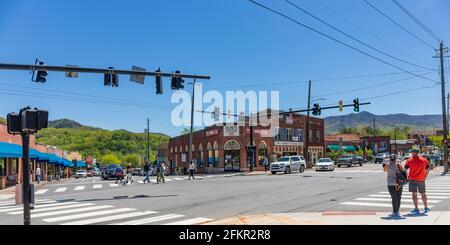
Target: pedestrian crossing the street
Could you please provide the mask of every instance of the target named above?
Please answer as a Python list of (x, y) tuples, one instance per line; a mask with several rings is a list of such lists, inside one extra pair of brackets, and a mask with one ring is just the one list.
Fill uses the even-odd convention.
[[(432, 208), (444, 201), (450, 201), (450, 181), (443, 179), (439, 178), (433, 180), (426, 184), (426, 191), (428, 202), (429, 208)], [(388, 191), (382, 191), (368, 195), (368, 196), (356, 198), (350, 201), (339, 203), (340, 205), (347, 206), (356, 206), (370, 208), (392, 208), (391, 197)], [(403, 189), (402, 199), (401, 203), (401, 207), (402, 211), (414, 209), (412, 198), (412, 194), (408, 191), (408, 185), (405, 185)], [(418, 194), (419, 202), (419, 209), (424, 209), (420, 194)]]
[[(129, 207), (116, 207), (112, 205), (98, 204), (90, 202), (78, 202), (74, 201), (60, 202), (48, 199), (37, 199), (35, 207), (31, 212), (31, 218), (36, 221), (37, 220), (44, 224), (59, 225), (195, 225), (204, 223), (212, 220), (212, 219), (201, 217), (188, 217), (182, 214), (173, 214), (175, 213), (164, 214), (157, 211), (149, 210), (142, 211)], [(0, 203), (0, 214), (5, 215), (19, 216), (23, 214), (23, 209), (22, 205), (16, 205), (14, 201), (4, 201)]]

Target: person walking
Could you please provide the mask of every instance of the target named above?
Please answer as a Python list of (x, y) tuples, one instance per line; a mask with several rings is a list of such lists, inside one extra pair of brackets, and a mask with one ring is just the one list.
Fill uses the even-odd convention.
[(41, 178), (41, 170), (39, 165), (38, 163), (36, 170), (36, 180), (39, 185)]
[(114, 174), (116, 178), (116, 183), (115, 181), (116, 185), (120, 179), (121, 184), (123, 182), (122, 179), (123, 171), (122, 169), (118, 167), (117, 169), (116, 167)]
[(195, 179), (194, 174), (195, 169), (196, 171), (196, 167), (193, 161), (192, 161), (190, 165), (189, 166), (189, 178), (188, 178), (190, 181), (191, 177), (194, 179)]
[(265, 156), (263, 160), (263, 164), (265, 168), (265, 171), (268, 172), (269, 170), (269, 162), (267, 156)]
[(160, 181), (164, 182), (163, 183), (164, 185), (165, 181), (165, 174), (166, 168), (164, 163), (161, 163), (160, 165), (159, 180)]
[(127, 165), (126, 174), (127, 175), (126, 184), (133, 184), (132, 173), (132, 169), (131, 165)]
[(430, 212), (427, 201), (426, 186), (425, 182), (429, 174), (430, 168), (429, 162), (423, 157), (419, 156), (419, 149), (413, 149), (409, 152), (411, 153), (411, 158), (406, 161), (405, 167), (406, 168), (409, 181), (409, 190), (412, 194), (412, 198), (414, 205), (415, 209), (411, 210), (411, 214), (415, 215), (419, 215), (420, 213), (418, 206), (418, 196), (417, 192), (420, 192), (424, 207), (424, 213), (426, 214)]
[(159, 184), (161, 175), (160, 176), (161, 172), (161, 166), (160, 162), (156, 162), (156, 172), (157, 180), (157, 184)]
[(403, 190), (403, 186), (399, 182), (397, 178), (397, 174), (399, 170), (403, 170), (403, 167), (399, 164), (397, 162), (397, 156), (393, 154), (392, 154), (388, 163), (384, 163), (383, 166), (384, 170), (387, 174), (387, 184), (388, 190), (392, 200), (392, 203), (393, 211), (391, 215), (392, 217), (399, 218), (401, 217), (400, 212), (401, 201)]
[(150, 182), (150, 166), (148, 162), (146, 162), (145, 166), (144, 164), (145, 179), (143, 181), (144, 185), (146, 182), (146, 180), (149, 184)]

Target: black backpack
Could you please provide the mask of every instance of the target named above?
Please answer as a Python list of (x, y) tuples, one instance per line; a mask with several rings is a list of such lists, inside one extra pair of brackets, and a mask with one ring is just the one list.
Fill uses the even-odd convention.
[(408, 181), (407, 172), (405, 170), (401, 170), (399, 166), (399, 169), (398, 169), (396, 174), (397, 182), (399, 185), (404, 185), (408, 183)]

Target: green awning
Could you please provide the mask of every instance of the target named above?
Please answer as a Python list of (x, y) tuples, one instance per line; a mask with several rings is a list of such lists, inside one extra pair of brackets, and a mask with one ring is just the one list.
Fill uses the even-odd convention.
[[(350, 152), (354, 152), (356, 151), (356, 147), (355, 146), (351, 146), (343, 145), (342, 148), (343, 151)], [(327, 149), (331, 151), (339, 151), (341, 148), (341, 146), (339, 145), (328, 145)]]

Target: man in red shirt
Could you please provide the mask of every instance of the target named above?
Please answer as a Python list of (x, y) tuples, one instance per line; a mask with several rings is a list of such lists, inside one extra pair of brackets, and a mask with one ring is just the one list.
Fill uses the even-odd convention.
[(410, 212), (413, 214), (420, 214), (418, 207), (418, 197), (417, 192), (420, 192), (425, 209), (425, 213), (431, 212), (427, 204), (426, 188), (425, 183), (429, 173), (430, 167), (428, 161), (424, 158), (418, 155), (420, 151), (417, 149), (413, 149), (409, 152), (411, 153), (411, 158), (406, 161), (405, 167), (408, 171), (409, 186), (409, 190), (412, 194), (413, 204), (414, 202), (415, 209)]

